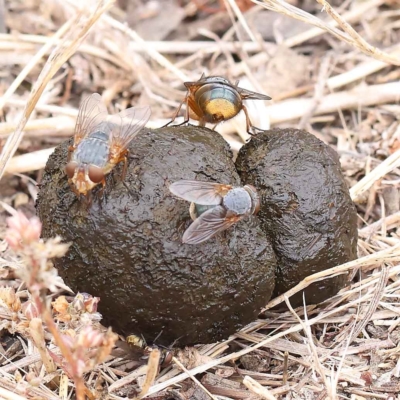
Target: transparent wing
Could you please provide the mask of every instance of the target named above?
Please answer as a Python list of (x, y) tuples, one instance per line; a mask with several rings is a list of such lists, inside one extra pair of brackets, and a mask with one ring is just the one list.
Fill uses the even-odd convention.
[(232, 185), (225, 185), (216, 183), (206, 182), (187, 180), (182, 180), (173, 183), (169, 186), (169, 190), (175, 195), (185, 200), (196, 203), (202, 205), (217, 205), (221, 203), (223, 197), (228, 191), (232, 189)]
[(236, 88), (240, 95), (241, 95), (242, 99), (250, 99), (257, 100), (255, 99), (262, 100), (269, 100), (273, 99), (269, 96), (265, 95), (255, 92), (242, 88), (238, 87)]
[[(144, 349), (140, 347), (136, 346), (129, 345), (127, 342), (121, 340), (117, 340), (115, 346), (120, 349), (125, 353), (123, 358), (127, 358), (138, 361), (139, 360), (144, 356)], [(119, 356), (121, 356), (120, 353)]]
[(242, 218), (240, 216), (236, 216), (227, 218), (227, 212), (225, 208), (221, 206), (218, 206), (207, 211), (194, 221), (185, 232), (182, 238), (182, 242), (188, 244), (198, 244), (207, 240), (219, 232), (228, 228)]
[(101, 102), (101, 97), (98, 93), (94, 93), (84, 99), (80, 106), (74, 132), (74, 145), (76, 146), (81, 140), (92, 132), (98, 124), (105, 120), (106, 120), (108, 114), (105, 105)]
[(151, 114), (151, 110), (149, 106), (143, 107), (133, 107), (125, 110), (109, 118), (110, 121), (116, 124), (116, 126), (112, 133), (111, 142), (111, 147), (117, 148), (119, 152), (126, 150), (132, 140), (146, 124), (150, 118)]

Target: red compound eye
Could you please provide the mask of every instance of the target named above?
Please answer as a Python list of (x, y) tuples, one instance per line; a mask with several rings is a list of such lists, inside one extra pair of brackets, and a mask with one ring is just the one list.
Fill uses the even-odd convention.
[(88, 172), (89, 178), (93, 183), (100, 183), (104, 178), (104, 174), (101, 168), (90, 164)]
[(69, 162), (65, 167), (65, 172), (70, 180), (71, 179), (72, 179), (74, 175), (78, 164), (75, 162)]

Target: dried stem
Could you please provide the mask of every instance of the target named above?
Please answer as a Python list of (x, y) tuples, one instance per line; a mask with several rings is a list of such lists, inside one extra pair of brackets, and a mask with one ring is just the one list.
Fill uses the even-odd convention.
[(370, 45), (357, 34), (344, 19), (334, 12), (327, 2), (323, 0), (316, 0), (321, 4), (323, 4), (325, 9), (331, 13), (331, 16), (334, 16), (338, 25), (346, 29), (345, 33), (314, 16), (300, 9), (289, 4), (282, 0), (252, 0), (253, 2), (270, 10), (275, 11), (315, 26), (328, 32), (343, 41), (353, 46), (368, 55), (389, 64), (400, 66), (400, 59), (384, 52)]

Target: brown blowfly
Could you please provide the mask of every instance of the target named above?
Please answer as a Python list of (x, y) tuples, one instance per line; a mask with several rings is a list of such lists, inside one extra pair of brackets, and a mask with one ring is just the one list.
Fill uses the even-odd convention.
[(83, 195), (88, 197), (89, 203), (91, 191), (95, 186), (101, 183), (104, 191), (105, 177), (119, 162), (124, 161), (122, 177), (124, 180), (127, 169), (127, 163), (128, 145), (149, 120), (151, 113), (150, 107), (132, 107), (114, 115), (109, 115), (105, 106), (101, 101), (101, 96), (96, 93), (87, 97), (80, 106), (75, 128), (73, 145), (69, 147), (68, 159), (65, 169), (70, 186), (77, 196)]
[(244, 100), (271, 100), (271, 97), (242, 88), (238, 86), (239, 80), (233, 85), (227, 79), (217, 76), (204, 77), (204, 73), (199, 80), (194, 82), (184, 82), (187, 89), (187, 93), (184, 99), (179, 106), (170, 122), (164, 126), (168, 126), (176, 119), (183, 104), (186, 103), (185, 119), (182, 125), (188, 122), (190, 118), (199, 121), (199, 126), (205, 126), (206, 122), (214, 124), (213, 130), (221, 122), (228, 120), (236, 116), (240, 111), (244, 111), (246, 119), (246, 130), (250, 135), (255, 134), (250, 130), (257, 131), (262, 130), (252, 125), (248, 113), (247, 109), (243, 103)]
[(160, 358), (159, 363), (161, 367), (165, 367), (170, 364), (174, 353), (172, 349), (165, 348), (154, 345), (148, 345), (143, 337), (134, 334), (126, 336), (126, 341), (119, 340), (116, 342), (116, 346), (125, 352), (128, 358), (139, 361), (144, 362), (148, 360), (150, 354), (154, 349), (158, 349), (160, 352)]

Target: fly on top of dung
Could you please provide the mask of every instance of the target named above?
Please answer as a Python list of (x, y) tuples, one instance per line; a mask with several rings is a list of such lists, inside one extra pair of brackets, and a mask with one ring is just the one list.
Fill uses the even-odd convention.
[(199, 80), (194, 82), (184, 82), (187, 89), (186, 96), (176, 111), (172, 119), (166, 126), (170, 124), (176, 119), (183, 104), (186, 104), (185, 120), (182, 124), (188, 123), (189, 118), (199, 121), (199, 126), (205, 126), (206, 122), (214, 124), (213, 130), (220, 123), (228, 120), (234, 117), (243, 110), (246, 118), (246, 130), (251, 135), (253, 134), (252, 130), (256, 131), (261, 129), (252, 125), (248, 113), (247, 109), (243, 103), (244, 100), (271, 100), (271, 97), (242, 88), (238, 86), (239, 81), (233, 84), (223, 77), (215, 76), (204, 77), (204, 73)]
[(101, 97), (97, 92), (85, 98), (80, 107), (75, 128), (73, 145), (69, 147), (68, 159), (65, 169), (71, 188), (78, 197), (86, 196), (89, 203), (91, 199), (90, 193), (94, 187), (101, 183), (104, 191), (105, 177), (119, 162), (124, 161), (122, 176), (124, 180), (127, 169), (128, 146), (149, 120), (151, 113), (150, 107), (132, 107), (113, 115), (109, 115), (105, 106), (101, 101)]

